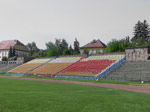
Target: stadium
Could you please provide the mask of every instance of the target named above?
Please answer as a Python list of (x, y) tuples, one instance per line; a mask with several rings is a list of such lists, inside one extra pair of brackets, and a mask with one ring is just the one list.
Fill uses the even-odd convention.
[[(42, 112), (49, 111), (55, 112), (59, 111), (70, 112), (83, 111), (88, 112), (110, 111), (114, 112), (118, 111), (130, 111), (134, 109), (138, 112), (144, 109), (144, 112), (148, 112), (149, 108), (145, 103), (149, 102), (149, 96), (150, 90), (149, 86), (150, 76), (150, 63), (149, 59), (150, 55), (150, 47), (138, 47), (136, 48), (126, 48), (125, 52), (115, 53), (83, 55), (61, 56), (52, 57), (46, 58), (26, 58), (20, 57), (15, 61), (11, 60), (7, 61), (1, 61), (0, 64), (0, 95), (0, 111), (5, 112), (10, 112), (14, 110), (23, 112), (30, 111)], [(93, 41), (86, 45), (95, 45)], [(7, 46), (8, 44), (0, 44), (1, 49), (3, 45)]]
[(150, 30), (150, 17), (149, 13), (150, 9), (150, 0), (0, 0), (0, 112), (150, 112)]

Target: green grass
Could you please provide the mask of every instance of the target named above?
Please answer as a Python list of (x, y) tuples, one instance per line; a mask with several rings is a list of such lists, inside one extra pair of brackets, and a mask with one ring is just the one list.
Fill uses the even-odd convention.
[(77, 85), (67, 84), (51, 83), (47, 82), (29, 81), (25, 80), (9, 79), (4, 79), (0, 78), (0, 112), (150, 112), (150, 94), (130, 92), (126, 91), (113, 89), (98, 87), (94, 87)]

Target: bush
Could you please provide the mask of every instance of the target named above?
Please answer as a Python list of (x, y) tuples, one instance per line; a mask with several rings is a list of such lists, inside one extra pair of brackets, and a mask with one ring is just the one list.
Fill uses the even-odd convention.
[(7, 61), (9, 59), (6, 57), (2, 57), (2, 61)]
[(83, 54), (89, 55), (89, 50), (88, 49), (84, 49), (83, 52)]

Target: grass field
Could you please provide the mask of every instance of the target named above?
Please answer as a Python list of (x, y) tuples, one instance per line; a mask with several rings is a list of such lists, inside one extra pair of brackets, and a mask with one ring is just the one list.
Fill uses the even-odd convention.
[(0, 78), (0, 112), (150, 112), (150, 94), (140, 93), (131, 92), (113, 89), (97, 87), (83, 86), (79, 85), (63, 84), (45, 82), (31, 81), (24, 80), (10, 79), (4, 79)]

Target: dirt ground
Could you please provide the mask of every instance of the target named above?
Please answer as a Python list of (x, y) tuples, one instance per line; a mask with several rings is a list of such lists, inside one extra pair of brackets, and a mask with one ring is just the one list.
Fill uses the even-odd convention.
[(29, 78), (18, 77), (14, 77), (0, 76), (0, 78), (6, 78), (13, 79), (28, 80), (38, 81), (47, 82), (49, 82), (62, 83), (69, 84), (84, 85), (89, 86), (104, 87), (109, 88), (113, 88), (117, 89), (130, 91), (135, 92), (150, 93), (150, 86), (136, 86), (126, 85), (112, 84), (95, 83), (87, 82), (70, 81), (62, 80), (53, 80), (43, 79)]

